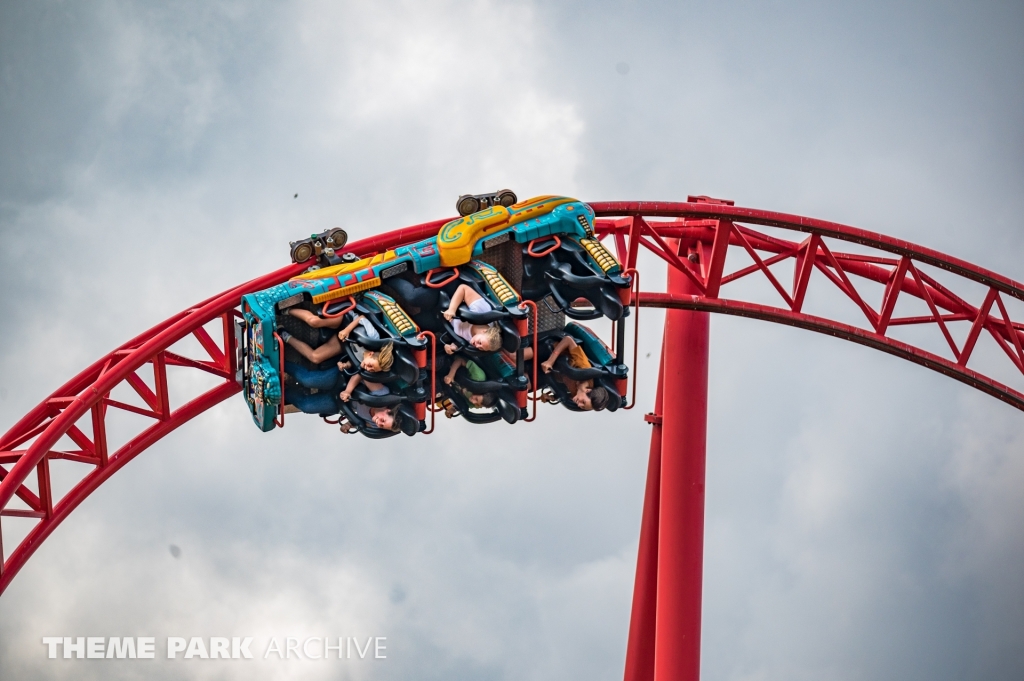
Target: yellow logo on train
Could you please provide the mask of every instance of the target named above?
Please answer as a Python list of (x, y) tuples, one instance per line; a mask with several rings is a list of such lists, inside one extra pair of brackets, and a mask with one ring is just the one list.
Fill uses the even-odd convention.
[(571, 198), (555, 196), (540, 196), (516, 204), (508, 208), (498, 205), (446, 223), (439, 232), (437, 240), (441, 266), (450, 267), (462, 264), (470, 260), (476, 243), (482, 238), (535, 217), (548, 213), (557, 206), (576, 201)]

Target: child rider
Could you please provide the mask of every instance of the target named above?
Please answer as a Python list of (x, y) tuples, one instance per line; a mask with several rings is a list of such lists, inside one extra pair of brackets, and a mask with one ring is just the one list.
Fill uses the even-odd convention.
[[(449, 307), (443, 313), (444, 319), (451, 321), (456, 334), (468, 341), (475, 348), (480, 351), (493, 352), (499, 350), (502, 344), (500, 330), (495, 322), (484, 325), (474, 324), (455, 318), (456, 313), (460, 304), (465, 302), (470, 310), (474, 312), (486, 312), (492, 309), (486, 300), (472, 288), (465, 284), (460, 284), (451, 299)], [(452, 354), (458, 350), (458, 346), (453, 343), (444, 346), (446, 353)]]
[[(565, 376), (559, 375), (558, 379), (565, 385), (577, 407), (585, 411), (593, 410), (598, 411), (606, 408), (610, 397), (607, 391), (601, 387), (594, 387), (591, 379), (577, 381)], [(568, 350), (567, 362), (572, 368), (583, 369), (593, 368), (582, 347), (570, 336), (566, 334), (556, 345), (548, 359), (539, 365), (545, 373), (550, 373), (556, 360), (560, 355)]]

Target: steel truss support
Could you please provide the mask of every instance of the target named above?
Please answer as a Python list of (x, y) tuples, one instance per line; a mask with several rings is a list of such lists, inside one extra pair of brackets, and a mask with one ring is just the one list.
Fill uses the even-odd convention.
[[(709, 338), (709, 313), (672, 309), (666, 313), (663, 359), (663, 411), (659, 507), (657, 604), (654, 679), (661, 681), (697, 681), (699, 677), (703, 556)], [(671, 268), (668, 277), (668, 293), (683, 296), (698, 294), (693, 279), (677, 268)]]
[[(667, 310), (655, 409), (646, 419), (653, 427), (624, 681), (698, 681), (700, 670), (700, 647), (703, 561), (709, 336), (709, 313), (682, 309)], [(686, 298), (699, 294), (692, 278), (676, 268), (668, 268), (668, 295)]]
[(664, 353), (665, 344), (663, 342), (654, 412), (645, 416), (645, 420), (652, 424), (652, 430), (649, 459), (641, 525), (634, 591), (626, 657), (624, 681), (650, 681), (654, 678), (658, 575), (658, 556), (662, 446)]
[[(936, 370), (1024, 410), (1024, 392), (1012, 386), (1024, 377), (1024, 320), (1013, 318), (1009, 300), (1024, 301), (1024, 284), (950, 256), (902, 240), (835, 223), (792, 215), (738, 207), (707, 197), (691, 197), (687, 203), (639, 202), (592, 203), (598, 217), (596, 228), (599, 238), (610, 238), (626, 266), (635, 266), (640, 247), (667, 263), (671, 271), (681, 272), (694, 287), (686, 296), (654, 292), (642, 293), (641, 306), (695, 309), (750, 317), (800, 327), (864, 344)], [(837, 291), (859, 310), (860, 323), (843, 322), (805, 312), (809, 292), (823, 288)], [(929, 349), (895, 339), (893, 331), (907, 327), (934, 330), (948, 351)], [(733, 282), (759, 279), (770, 287), (769, 302), (729, 299)], [(994, 376), (991, 361), (980, 371), (975, 352), (984, 337), (1008, 359)], [(801, 238), (789, 240), (759, 232), (748, 224), (788, 230)], [(896, 315), (902, 303), (915, 303), (925, 304), (928, 314)], [(885, 287), (880, 300), (873, 307), (871, 285)], [(792, 286), (779, 279), (787, 264), (792, 266)], [(675, 238), (686, 250), (686, 257), (668, 245)], [(923, 266), (945, 271), (942, 282)], [(838, 250), (844, 243), (856, 246), (858, 253)], [(963, 341), (957, 343), (954, 324), (964, 331)], [(985, 295), (979, 301), (976, 289), (980, 283)], [(750, 288), (737, 292), (744, 297), (751, 296)]]

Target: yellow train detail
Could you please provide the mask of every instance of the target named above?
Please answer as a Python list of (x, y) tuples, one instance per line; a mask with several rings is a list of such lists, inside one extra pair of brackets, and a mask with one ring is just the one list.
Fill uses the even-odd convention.
[(470, 263), (474, 270), (482, 276), (490, 289), (498, 298), (502, 305), (511, 305), (519, 302), (519, 295), (497, 270), (490, 264), (475, 260)]
[(369, 279), (324, 293), (312, 296), (313, 303), (317, 304), (328, 301), (333, 300), (380, 286), (382, 282), (379, 277), (374, 277)]
[(576, 202), (575, 199), (556, 196), (540, 196), (518, 203), (508, 208), (498, 205), (446, 223), (436, 237), (441, 267), (449, 267), (458, 266), (470, 260), (476, 243), (482, 238), (535, 217), (549, 213), (559, 205)]
[(305, 279), (312, 280), (347, 274), (378, 265), (382, 263), (396, 258), (396, 254), (394, 250), (389, 250), (382, 253), (350, 263), (343, 263), (296, 275), (293, 279)]
[(581, 238), (579, 242), (593, 259), (601, 268), (606, 275), (613, 269), (621, 267), (614, 255), (597, 239), (589, 238)]
[(558, 206), (568, 203), (574, 203), (576, 199), (565, 197), (549, 195), (545, 195), (532, 198), (513, 205), (508, 209), (511, 216), (510, 225), (518, 224), (518, 223), (550, 212)]
[(498, 205), (452, 221), (444, 225), (438, 234), (437, 241), (441, 267), (451, 267), (466, 263), (471, 258), (475, 243), (490, 233), (504, 229), (508, 226), (510, 214), (506, 207)]
[(419, 333), (419, 328), (415, 323), (396, 302), (390, 299), (384, 299), (378, 296), (374, 300), (399, 333), (404, 336), (412, 332)]

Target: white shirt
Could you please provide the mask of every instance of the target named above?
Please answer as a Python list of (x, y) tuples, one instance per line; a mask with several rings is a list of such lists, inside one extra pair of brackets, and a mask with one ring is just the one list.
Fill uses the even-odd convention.
[[(359, 325), (367, 337), (371, 339), (380, 339), (379, 333), (370, 321), (364, 317), (359, 321)], [(361, 363), (364, 356), (365, 350), (361, 345), (356, 342), (353, 342), (353, 353), (356, 357), (357, 361)]]
[[(452, 321), (453, 328), (456, 334), (468, 341), (472, 339), (473, 334), (472, 329), (473, 324), (454, 317)], [(475, 312), (487, 312), (492, 310), (491, 305), (482, 297), (468, 304), (469, 310)]]

